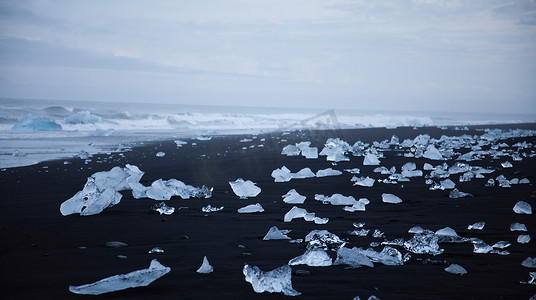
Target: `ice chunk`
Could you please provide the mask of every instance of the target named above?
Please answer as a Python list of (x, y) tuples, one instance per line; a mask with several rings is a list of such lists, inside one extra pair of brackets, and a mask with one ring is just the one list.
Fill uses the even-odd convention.
[(323, 155), (327, 156), (326, 159), (328, 161), (338, 162), (343, 161), (347, 161), (350, 159), (344, 155), (346, 152), (351, 149), (350, 145), (344, 141), (339, 139), (335, 139), (330, 138), (326, 142), (324, 147), (318, 155)]
[(434, 170), (434, 169), (433, 165), (429, 164), (430, 163), (425, 163), (423, 167), (423, 170), (428, 171)]
[(264, 210), (262, 206), (258, 203), (254, 204), (252, 204), (238, 209), (238, 213), (253, 213), (264, 212)]
[(160, 215), (164, 214), (166, 215), (170, 215), (174, 213), (175, 209), (174, 207), (170, 207), (165, 204), (164, 202), (161, 202), (150, 207), (150, 211), (154, 211), (159, 213)]
[(527, 229), (525, 225), (521, 223), (519, 223), (515, 222), (517, 223), (512, 223), (510, 226), (510, 230), (513, 231), (527, 231)]
[(449, 273), (462, 275), (467, 274), (467, 273), (466, 269), (457, 264), (451, 264), (449, 267), (445, 268), (445, 271)]
[(429, 145), (423, 155), (423, 157), (433, 160), (442, 160), (443, 158), (442, 154), (439, 151), (434, 145)]
[(164, 250), (163, 249), (159, 247), (156, 247), (154, 248), (149, 251), (148, 250), (148, 254), (159, 253), (164, 253)]
[[(529, 272), (529, 276), (532, 278), (528, 281), (520, 281), (521, 284), (530, 284), (535, 285), (536, 283), (536, 272)], [(529, 298), (529, 300), (535, 300), (536, 298), (536, 294)]]
[(205, 274), (212, 273), (214, 269), (213, 268), (210, 264), (206, 256), (204, 256), (202, 264), (196, 272), (198, 273)]
[(284, 166), (282, 168), (274, 169), (276, 170), (272, 171), (271, 175), (274, 179), (274, 182), (287, 182), (291, 180), (292, 179), (292, 175), (289, 169)]
[(341, 175), (342, 173), (341, 171), (332, 169), (333, 168), (328, 168), (326, 169), (318, 170), (316, 174), (316, 177), (320, 177), (335, 176)]
[(528, 178), (524, 178), (520, 180), (519, 183), (520, 184), (530, 184), (530, 180)]
[(377, 262), (381, 263), (385, 265), (403, 265), (402, 254), (396, 249), (389, 246), (385, 246), (381, 252), (377, 252), (371, 248), (364, 250), (361, 248), (355, 248), (355, 252), (366, 256), (370, 258), (373, 262)]
[(176, 140), (174, 141), (176, 144), (177, 148), (183, 147), (182, 146), (187, 144), (187, 142), (180, 140)]
[(165, 153), (163, 152), (158, 152), (157, 154), (156, 152), (156, 157), (164, 157), (165, 155)]
[(442, 254), (444, 250), (439, 248), (438, 242), (439, 238), (433, 232), (429, 230), (423, 230), (423, 232), (415, 234), (413, 238), (405, 242), (404, 243), (404, 248), (408, 251), (418, 254), (428, 254), (437, 255)]
[(340, 247), (337, 251), (337, 257), (333, 265), (347, 265), (352, 268), (358, 268), (362, 266), (374, 267), (373, 262), (368, 257), (363, 254), (355, 247), (351, 249), (344, 247)]
[(500, 241), (491, 246), (497, 249), (504, 249), (510, 246), (512, 244), (506, 241)]
[(345, 245), (345, 242), (341, 240), (338, 236), (326, 230), (313, 230), (305, 237), (305, 241), (309, 244), (306, 246), (310, 249), (322, 248), (326, 250), (329, 249), (337, 249)]
[(28, 114), (21, 117), (18, 121), (12, 128), (13, 131), (57, 131), (62, 130), (62, 127), (53, 120), (47, 117), (37, 117), (30, 115), (32, 114)]
[(435, 233), (435, 235), (440, 236), (457, 237), (458, 237), (458, 235), (455, 230), (449, 227), (445, 227), (445, 228), (438, 230)]
[(252, 266), (245, 264), (243, 269), (243, 273), (245, 276), (245, 280), (251, 284), (256, 293), (270, 292), (271, 293), (282, 293), (287, 296), (297, 296), (302, 294), (293, 289), (291, 281), (292, 269), (288, 265), (284, 265), (274, 270), (266, 272), (261, 271), (257, 266)]
[(488, 253), (494, 249), (489, 245), (484, 242), (484, 241), (477, 239), (476, 239), (472, 241), (474, 247), (473, 252), (476, 253), (484, 254)]
[(352, 174), (358, 174), (360, 173), (360, 169), (358, 168), (353, 168), (351, 169), (344, 169), (344, 171), (345, 171)]
[(370, 231), (370, 230), (365, 229), (361, 229), (359, 230), (355, 230), (350, 232), (349, 234), (357, 236), (367, 236)]
[(485, 222), (481, 221), (482, 222), (477, 222), (471, 225), (468, 225), (468, 230), (482, 230), (484, 228), (485, 224)]
[(197, 136), (196, 139), (200, 141), (208, 141), (212, 139), (212, 136), (204, 135), (200, 135), (202, 136)]
[(284, 222), (289, 222), (296, 218), (305, 218), (307, 215), (310, 220), (314, 219), (314, 213), (308, 213), (305, 209), (294, 206), (290, 211), (285, 214), (284, 218)]
[(284, 198), (283, 201), (288, 204), (303, 204), (306, 199), (306, 197), (302, 195), (301, 195), (294, 189), (292, 189), (286, 194), (282, 196)]
[(361, 177), (359, 178), (355, 176), (353, 176), (351, 180), (353, 183), (354, 181), (354, 186), (357, 185), (365, 187), (371, 187), (373, 186), (375, 181), (374, 179), (367, 176), (368, 177)]
[(530, 235), (519, 235), (517, 239), (517, 242), (523, 244), (529, 243), (531, 239)]
[(520, 264), (523, 266), (529, 268), (536, 268), (536, 257), (528, 257)]
[(506, 161), (502, 163), (501, 162), (501, 166), (504, 168), (512, 168), (513, 166), (511, 162), (507, 161)]
[(201, 208), (202, 212), (207, 213), (215, 212), (223, 210), (224, 208), (223, 206), (219, 207), (212, 207), (211, 205), (207, 205), (207, 206)]
[(80, 111), (75, 114), (72, 115), (65, 118), (65, 123), (72, 124), (94, 124), (99, 122), (103, 119), (101, 117), (90, 113), (89, 111)]
[(531, 205), (524, 201), (518, 201), (513, 208), (513, 211), (518, 214), (532, 214), (532, 209)]
[(440, 181), (440, 182), (442, 189), (451, 189), (455, 188), (455, 184), (452, 180), (448, 179), (447, 179)]
[(353, 196), (344, 196), (341, 194), (336, 193), (338, 194), (332, 194), (334, 195), (328, 197), (324, 195), (320, 194), (316, 194), (315, 196), (315, 200), (317, 200), (321, 201), (325, 204), (338, 205), (353, 205), (357, 202)]
[(299, 171), (295, 173), (291, 173), (293, 179), (294, 178), (311, 178), (316, 176), (311, 170), (310, 168), (304, 168)]
[(264, 237), (263, 240), (276, 240), (291, 239), (274, 225), (273, 228), (272, 226)]
[(255, 197), (261, 192), (261, 188), (257, 187), (256, 184), (249, 180), (245, 181), (241, 178), (238, 178), (238, 179), (234, 181), (230, 181), (229, 183), (234, 193), (242, 199), (246, 199), (249, 197)]
[(309, 249), (302, 255), (289, 260), (288, 265), (306, 265), (314, 267), (327, 266), (332, 266), (332, 259), (324, 250), (320, 249)]
[(398, 197), (392, 194), (383, 193), (382, 196), (382, 201), (385, 203), (390, 203), (397, 204), (402, 202), (402, 200)]
[(415, 226), (411, 228), (408, 231), (408, 233), (419, 233), (419, 234), (424, 232), (424, 229), (422, 227), (418, 226)]
[(297, 146), (293, 145), (288, 145), (284, 147), (281, 152), (282, 155), (291, 156), (297, 156), (300, 154), (300, 150)]
[(385, 233), (377, 229), (375, 229), (374, 234), (373, 232), (372, 237), (376, 238), (380, 238), (383, 237), (384, 234)]
[(146, 286), (170, 272), (171, 269), (162, 265), (155, 259), (153, 259), (150, 264), (149, 268), (136, 271), (125, 274), (122, 274), (108, 277), (93, 283), (79, 286), (69, 286), (69, 291), (76, 294), (97, 295), (126, 289), (130, 288)]
[(201, 198), (210, 198), (212, 195), (212, 189), (205, 186), (199, 188), (187, 185), (181, 181), (174, 179), (172, 179), (165, 181), (161, 179), (158, 179), (151, 184), (151, 186), (147, 187), (145, 191), (146, 197), (156, 200), (170, 200), (172, 196), (178, 196), (184, 199), (188, 199), (192, 197)]
[(472, 194), (459, 191), (457, 188), (455, 188), (450, 192), (449, 197), (449, 198), (456, 199), (456, 198), (469, 197), (473, 197), (473, 195)]
[(366, 209), (366, 207), (365, 206), (371, 202), (366, 198), (361, 198), (355, 203), (351, 206), (347, 206), (343, 208), (345, 209), (343, 210), (351, 212), (360, 211), (365, 211)]
[(379, 159), (378, 158), (375, 154), (371, 153), (367, 153), (365, 156), (363, 161), (363, 165), (379, 165), (380, 163)]

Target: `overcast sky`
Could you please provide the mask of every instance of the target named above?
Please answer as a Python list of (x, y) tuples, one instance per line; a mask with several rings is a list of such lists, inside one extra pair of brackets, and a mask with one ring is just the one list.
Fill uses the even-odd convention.
[(536, 4), (534, 0), (459, 0), (405, 0), (383, 1), (319, 0), (147, 1), (0, 1), (0, 97), (205, 104), (334, 108), (348, 108), (438, 111), (536, 112)]

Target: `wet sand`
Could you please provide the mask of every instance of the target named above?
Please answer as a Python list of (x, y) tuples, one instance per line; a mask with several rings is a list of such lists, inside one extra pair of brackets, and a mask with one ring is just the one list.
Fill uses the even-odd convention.
[[(281, 149), (288, 144), (310, 140), (320, 151), (328, 137), (338, 137), (352, 144), (358, 140), (366, 142), (381, 141), (396, 135), (402, 140), (426, 133), (435, 138), (484, 133), (474, 129), (492, 126), (477, 126), (468, 131), (443, 130), (436, 128), (363, 129), (330, 131), (303, 131), (282, 135), (278, 133), (259, 135), (252, 142), (240, 142), (245, 136), (214, 137), (209, 141), (187, 140), (188, 144), (178, 149), (173, 140), (139, 146), (123, 154), (95, 155), (87, 165), (79, 158), (41, 163), (37, 165), (0, 171), (0, 266), (0, 290), (5, 299), (79, 299), (84, 298), (117, 299), (287, 299), (283, 294), (256, 294), (241, 272), (245, 262), (267, 272), (283, 265), (306, 250), (305, 244), (292, 244), (285, 240), (262, 241), (271, 226), (292, 230), (289, 235), (292, 239), (303, 238), (313, 229), (325, 229), (348, 241), (348, 247), (368, 248), (370, 243), (384, 241), (370, 236), (374, 229), (382, 230), (388, 240), (399, 238), (410, 239), (409, 228), (417, 225), (433, 231), (449, 226), (461, 236), (479, 238), (491, 245), (502, 240), (511, 242), (510, 255), (474, 254), (472, 244), (439, 244), (446, 251), (438, 256), (412, 254), (412, 258), (402, 266), (387, 266), (377, 263), (374, 268), (347, 269), (343, 266), (318, 267), (292, 266), (293, 270), (309, 270), (310, 276), (292, 276), (293, 288), (303, 294), (297, 299), (353, 299), (356, 295), (366, 300), (371, 294), (383, 299), (527, 299), (536, 293), (536, 286), (519, 284), (520, 280), (528, 281), (530, 269), (520, 266), (524, 258), (536, 256), (536, 220), (534, 215), (517, 215), (511, 208), (521, 199), (536, 208), (536, 158), (527, 158), (504, 170), (500, 164), (509, 157), (468, 162), (474, 166), (492, 167), (497, 170), (485, 178), (459, 183), (457, 174), (450, 177), (460, 191), (473, 193), (473, 198), (449, 199), (449, 191), (430, 191), (421, 176), (399, 184), (376, 183), (372, 188), (352, 186), (351, 174), (344, 172), (340, 176), (291, 180), (284, 183), (275, 183), (270, 175), (274, 169), (285, 166), (294, 172), (306, 167), (316, 170), (331, 167), (335, 169), (361, 168), (361, 175), (377, 179), (388, 177), (373, 172), (374, 166), (362, 166), (363, 158), (350, 156), (350, 161), (333, 164), (321, 156), (317, 159), (281, 156)], [(165, 203), (180, 210), (169, 216), (148, 213), (149, 207), (158, 202), (150, 199), (134, 199), (130, 191), (125, 191), (119, 204), (95, 216), (61, 216), (59, 205), (82, 188), (90, 174), (126, 164), (136, 165), (145, 173), (140, 182), (146, 186), (155, 180), (175, 178), (193, 186), (214, 186), (213, 198), (183, 200), (176, 196)], [(93, 297), (71, 294), (67, 286), (90, 283), (109, 276), (147, 268), (152, 258), (172, 269), (170, 273), (148, 286)], [(294, 206), (283, 202), (281, 196), (293, 188), (308, 198), (301, 207), (331, 220), (326, 225), (319, 225), (299, 219), (285, 224), (282, 217)], [(329, 195), (338, 193), (371, 200), (365, 212), (344, 212), (341, 206), (325, 205), (313, 199), (317, 193)], [(253, 180), (262, 190), (258, 197), (242, 200), (233, 193), (228, 182), (239, 178)], [(381, 161), (382, 166), (399, 168), (406, 162), (415, 162), (421, 171), (425, 162), (435, 165), (443, 162), (401, 157), (396, 151), (389, 151)], [(486, 181), (501, 174), (509, 178), (528, 178), (532, 184), (514, 185), (510, 188), (484, 187)], [(509, 225), (514, 222), (524, 223), (533, 239), (527, 244), (516, 243), (519, 232), (510, 232)], [(371, 231), (367, 237), (349, 236), (353, 222), (364, 222)], [(260, 202), (265, 213), (237, 214), (237, 208)], [(202, 262), (203, 256), (207, 256), (215, 271), (210, 274), (199, 274), (195, 272)], [(393, 193), (405, 201), (397, 205), (382, 203), (381, 193)], [(461, 276), (443, 271), (451, 262), (463, 266), (469, 273)], [(206, 214), (200, 209), (208, 204), (225, 207), (223, 211)], [(487, 223), (483, 231), (467, 230), (467, 225), (483, 220)], [(116, 249), (103, 247), (107, 241), (127, 242), (128, 247)], [(505, 140), (510, 146), (519, 141), (536, 142), (536, 137)], [(536, 129), (535, 124), (494, 127)], [(147, 254), (153, 247), (161, 247), (165, 253)], [(167, 153), (163, 158), (154, 156), (159, 150)], [(404, 254), (408, 252), (401, 247), (395, 247)], [(428, 257), (436, 262), (423, 263)], [(381, 252), (383, 245), (374, 249)]]

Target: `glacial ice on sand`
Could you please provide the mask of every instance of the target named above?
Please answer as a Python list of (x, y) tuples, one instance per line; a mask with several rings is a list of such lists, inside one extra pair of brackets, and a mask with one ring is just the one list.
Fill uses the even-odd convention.
[(392, 194), (384, 193), (382, 195), (382, 200), (384, 203), (388, 203), (397, 204), (402, 202), (402, 200), (398, 197)]
[(170, 272), (171, 269), (162, 265), (155, 259), (153, 259), (150, 264), (149, 268), (131, 272), (130, 273), (117, 275), (105, 278), (96, 282), (79, 286), (69, 286), (69, 291), (76, 294), (97, 295), (126, 289), (130, 288), (146, 286)]
[(512, 223), (510, 226), (510, 230), (513, 231), (527, 231), (527, 228), (524, 224), (520, 223), (519, 223), (515, 222), (517, 223)]
[(457, 264), (451, 264), (449, 267), (445, 268), (445, 271), (449, 273), (462, 275), (467, 274), (467, 273), (466, 269)]
[(381, 252), (377, 252), (371, 248), (364, 250), (361, 248), (355, 248), (355, 252), (366, 256), (372, 260), (373, 262), (377, 262), (381, 263), (385, 265), (403, 265), (402, 254), (396, 249), (389, 246), (385, 246)]
[(472, 194), (459, 191), (457, 188), (455, 188), (450, 192), (449, 197), (450, 198), (455, 199), (459, 198), (468, 197), (473, 197), (473, 195)]
[(294, 178), (297, 179), (307, 178), (311, 178), (317, 176), (309, 169), (311, 168), (304, 168), (299, 171), (300, 172), (292, 173), (287, 167), (283, 166), (283, 167), (276, 169), (272, 171), (271, 175), (274, 179), (274, 182), (287, 182)]
[(211, 205), (207, 205), (207, 206), (201, 208), (202, 212), (207, 213), (215, 212), (223, 210), (224, 208), (223, 206), (219, 207), (212, 207)]
[(346, 265), (352, 268), (358, 268), (362, 266), (374, 267), (373, 263), (368, 257), (364, 255), (355, 247), (350, 249), (345, 247), (340, 247), (337, 251), (337, 257), (333, 265)]
[(419, 233), (415, 233), (414, 237), (408, 241), (404, 242), (404, 247), (406, 250), (416, 254), (428, 254), (437, 255), (442, 254), (444, 250), (439, 248), (438, 242), (439, 238), (433, 232), (429, 230), (424, 230)]
[(271, 293), (282, 293), (287, 296), (296, 296), (301, 295), (301, 293), (293, 289), (291, 280), (292, 270), (288, 265), (284, 265), (274, 270), (265, 272), (260, 270), (257, 266), (252, 266), (245, 264), (243, 269), (243, 273), (245, 276), (245, 280), (251, 284), (256, 293), (270, 292)]
[(328, 266), (332, 266), (332, 260), (330, 256), (322, 249), (309, 249), (302, 255), (289, 260), (288, 265), (306, 265), (314, 267)]
[(103, 119), (101, 117), (90, 113), (89, 111), (80, 111), (75, 114), (72, 115), (65, 118), (65, 123), (72, 124), (94, 124), (99, 122)]
[(281, 240), (290, 239), (284, 232), (278, 229), (278, 227), (274, 226), (273, 227), (272, 226), (264, 237), (263, 240)]
[(342, 240), (336, 235), (326, 230), (313, 230), (308, 234), (307, 234), (304, 240), (308, 243), (307, 248), (310, 249), (315, 249), (320, 248), (325, 250), (329, 249), (332, 250), (337, 249), (345, 245), (347, 243)]
[(342, 173), (341, 171), (332, 169), (333, 168), (328, 168), (326, 169), (318, 170), (316, 174), (316, 177), (320, 177), (335, 176), (341, 175)]
[(160, 215), (164, 214), (166, 215), (170, 215), (174, 213), (176, 208), (167, 206), (164, 202), (160, 202), (160, 203), (154, 205), (150, 207), (150, 211), (154, 211), (159, 213)]
[(306, 197), (302, 195), (301, 195), (294, 189), (292, 189), (286, 194), (282, 196), (284, 198), (283, 201), (288, 204), (303, 204), (306, 199)]
[(411, 228), (408, 231), (408, 233), (415, 233), (413, 234), (419, 233), (419, 234), (424, 232), (424, 229), (422, 227), (418, 226), (415, 226)]
[(321, 194), (315, 194), (315, 200), (321, 201), (325, 204), (338, 205), (352, 205), (356, 203), (358, 203), (357, 202), (353, 196), (344, 196), (341, 194), (336, 193), (329, 197)]
[(47, 117), (37, 117), (30, 115), (32, 114), (28, 114), (21, 117), (18, 121), (12, 128), (13, 131), (57, 131), (62, 130), (62, 127), (53, 120)]
[(517, 242), (521, 244), (525, 244), (530, 242), (531, 238), (530, 235), (519, 235), (517, 239)]
[(130, 185), (133, 190), (133, 198), (146, 197), (156, 200), (170, 200), (174, 196), (178, 196), (185, 200), (193, 197), (198, 198), (210, 198), (212, 195), (212, 189), (205, 186), (199, 188), (189, 185), (187, 185), (181, 181), (176, 179), (165, 180), (159, 179), (152, 183), (150, 187), (144, 187), (141, 185), (134, 184)]
[(160, 151), (161, 152), (156, 153), (156, 157), (164, 157), (165, 155), (165, 153)]
[(371, 153), (367, 153), (365, 156), (363, 161), (363, 165), (379, 165), (380, 163), (379, 159), (378, 158), (375, 154)]
[(484, 227), (486, 223), (483, 221), (479, 222), (477, 222), (471, 225), (468, 225), (468, 230), (482, 230)]
[(435, 235), (440, 236), (457, 237), (458, 237), (458, 235), (455, 230), (449, 227), (445, 227), (445, 228), (440, 229), (435, 232)]
[(373, 186), (375, 181), (374, 179), (367, 176), (368, 177), (362, 177), (358, 178), (357, 176), (353, 176), (351, 180), (353, 183), (354, 181), (354, 186), (356, 185), (366, 187), (371, 187)]
[(323, 218), (317, 217), (316, 218), (315, 213), (310, 213), (305, 210), (305, 209), (294, 206), (291, 210), (285, 214), (284, 218), (284, 222), (289, 222), (296, 218), (304, 218), (305, 221), (312, 221), (316, 224), (325, 224), (330, 220), (327, 218)]
[(211, 273), (215, 270), (214, 269), (210, 264), (206, 256), (204, 256), (202, 264), (198, 269), (196, 272), (198, 273), (205, 274)]
[(239, 209), (238, 208), (238, 213), (243, 213), (241, 214), (248, 213), (257, 213), (264, 212), (264, 210), (262, 206), (258, 203), (254, 204), (248, 205)]
[(518, 201), (513, 208), (513, 211), (518, 214), (532, 214), (532, 209), (531, 205), (524, 201)]
[(427, 158), (431, 160), (440, 160), (444, 159), (442, 155), (437, 148), (433, 145), (429, 145), (423, 155), (423, 157)]
[(366, 198), (361, 198), (355, 203), (351, 206), (347, 206), (343, 208), (346, 211), (350, 212), (361, 211), (365, 211), (366, 209), (366, 205), (370, 203), (370, 201)]
[(261, 188), (257, 187), (256, 184), (249, 180), (245, 181), (241, 178), (238, 178), (238, 179), (234, 181), (230, 181), (229, 183), (234, 193), (242, 199), (246, 199), (249, 197), (255, 197), (261, 192)]
[(536, 268), (536, 257), (528, 257), (520, 264), (523, 266), (529, 268)]

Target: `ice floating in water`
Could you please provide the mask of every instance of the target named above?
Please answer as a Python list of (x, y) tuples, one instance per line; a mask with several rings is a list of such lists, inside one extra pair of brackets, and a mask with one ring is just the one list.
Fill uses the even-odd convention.
[(485, 222), (481, 221), (482, 222), (477, 222), (471, 225), (468, 225), (468, 230), (482, 230), (484, 228), (485, 224)]
[(311, 142), (300, 142), (302, 143), (297, 143), (294, 145), (288, 145), (283, 148), (281, 152), (282, 155), (293, 156), (297, 156), (301, 153), (306, 159), (317, 159), (318, 157), (318, 148), (314, 147), (310, 147)]
[(355, 176), (353, 176), (351, 180), (353, 183), (354, 181), (354, 186), (356, 185), (366, 187), (371, 187), (373, 186), (375, 181), (374, 179), (367, 176), (368, 177), (361, 177), (359, 178)]
[(160, 215), (164, 214), (166, 215), (170, 215), (174, 213), (175, 209), (174, 207), (170, 207), (168, 206), (163, 202), (151, 206), (150, 211), (154, 211), (159, 213)]
[(211, 205), (207, 205), (207, 206), (201, 208), (202, 212), (207, 213), (215, 212), (223, 210), (224, 208), (223, 206), (219, 207), (212, 207)]
[(367, 236), (370, 231), (370, 230), (365, 229), (361, 229), (359, 230), (355, 230), (350, 232), (349, 234), (357, 236)]
[(83, 190), (79, 192), (69, 199), (63, 202), (60, 207), (60, 211), (64, 216), (76, 213), (83, 215), (94, 215), (100, 213), (106, 208), (113, 206), (119, 203), (122, 196), (118, 191), (126, 190), (130, 189), (128, 182), (139, 182), (144, 173), (135, 166), (127, 164), (125, 168), (115, 167), (108, 171), (95, 173), (88, 178)]
[(328, 169), (319, 170), (317, 171), (316, 176), (317, 177), (337, 176), (342, 174), (342, 172), (338, 170), (335, 170), (331, 168), (326, 168)]
[(368, 257), (363, 254), (355, 247), (351, 249), (344, 247), (340, 247), (337, 251), (337, 257), (333, 265), (346, 265), (352, 268), (358, 268), (362, 266), (374, 267), (373, 262)]
[(469, 197), (473, 197), (473, 195), (472, 194), (459, 191), (457, 188), (455, 188), (450, 192), (449, 197), (450, 198), (454, 199), (458, 198)]
[(238, 179), (234, 181), (230, 181), (229, 183), (234, 193), (242, 199), (246, 199), (249, 197), (255, 197), (261, 192), (261, 188), (257, 187), (256, 184), (249, 180), (245, 181), (241, 178), (238, 178)]
[(53, 120), (47, 117), (35, 117), (30, 114), (21, 117), (18, 121), (12, 128), (13, 131), (57, 131), (62, 130), (62, 127)]
[(380, 163), (379, 159), (378, 158), (375, 154), (369, 153), (367, 153), (364, 158), (363, 163), (363, 165), (379, 165)]
[(398, 197), (392, 194), (383, 193), (382, 196), (382, 201), (385, 203), (390, 203), (397, 204), (402, 202), (402, 200)]
[(306, 197), (302, 195), (301, 195), (294, 189), (292, 189), (286, 194), (282, 196), (284, 198), (283, 201), (288, 204), (303, 204), (306, 199)]
[(284, 232), (280, 230), (275, 226), (272, 226), (264, 237), (263, 240), (279, 240), (290, 239)]
[(238, 213), (255, 213), (264, 212), (264, 210), (262, 206), (258, 203), (254, 204), (252, 204), (238, 209)]
[(536, 257), (528, 257), (520, 264), (523, 266), (529, 268), (536, 268)]
[(290, 265), (306, 265), (314, 267), (327, 266), (332, 266), (332, 259), (324, 250), (320, 249), (309, 249), (302, 255), (292, 259), (287, 263)]
[(519, 235), (517, 239), (517, 242), (521, 244), (525, 244), (530, 242), (531, 238), (530, 235)]
[(212, 136), (203, 135), (201, 136), (196, 137), (197, 140), (202, 141), (208, 141), (212, 139)]
[(439, 248), (438, 242), (439, 238), (433, 232), (429, 230), (424, 230), (415, 234), (413, 238), (405, 242), (404, 243), (404, 248), (408, 251), (418, 254), (428, 254), (437, 255), (442, 254), (444, 250)]
[(270, 292), (271, 293), (282, 293), (288, 296), (297, 296), (302, 294), (293, 289), (291, 281), (292, 269), (288, 265), (284, 265), (274, 270), (266, 272), (261, 271), (257, 266), (252, 266), (245, 264), (243, 269), (243, 273), (245, 276), (245, 280), (251, 284), (256, 293)]
[(211, 273), (215, 270), (213, 268), (210, 264), (206, 256), (204, 256), (202, 264), (196, 272), (198, 273), (205, 274)]
[(532, 209), (531, 205), (526, 202), (522, 201), (518, 201), (513, 208), (513, 211), (518, 214), (532, 214)]
[(445, 271), (449, 273), (462, 275), (467, 274), (467, 270), (459, 265), (455, 264), (451, 264), (449, 267), (445, 268)]
[(513, 231), (527, 231), (527, 229), (525, 225), (521, 223), (519, 223), (515, 222), (517, 223), (512, 223), (510, 226), (510, 230)]
[(440, 160), (444, 159), (442, 155), (437, 148), (436, 149), (434, 145), (429, 145), (423, 155), (423, 157), (433, 160)]
[(327, 196), (320, 194), (316, 194), (315, 196), (315, 200), (321, 201), (325, 204), (338, 205), (353, 205), (357, 203), (357, 202), (353, 196), (344, 196), (341, 194), (334, 194), (331, 196)]
[(79, 286), (69, 286), (69, 291), (76, 294), (97, 295), (126, 289), (130, 288), (146, 286), (170, 272), (171, 269), (162, 265), (155, 259), (153, 259), (150, 264), (149, 268), (136, 271), (126, 274), (122, 274), (108, 277), (93, 283)]
[(156, 152), (156, 157), (164, 157), (165, 155), (165, 153), (163, 152), (158, 152), (157, 154)]

